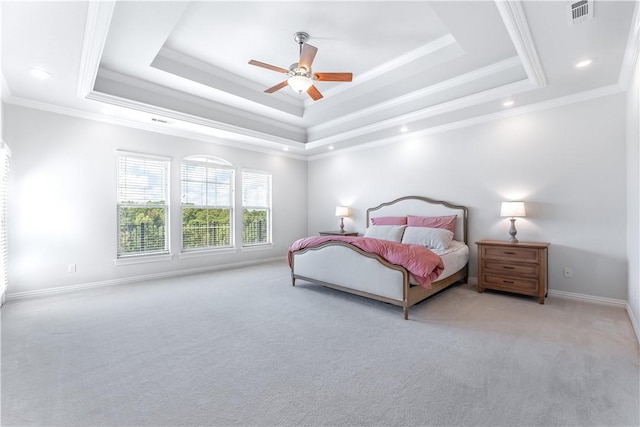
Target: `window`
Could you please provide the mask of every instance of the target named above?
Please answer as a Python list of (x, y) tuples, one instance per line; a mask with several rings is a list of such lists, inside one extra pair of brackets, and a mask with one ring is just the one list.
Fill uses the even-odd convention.
[(182, 201), (182, 250), (187, 251), (233, 247), (233, 204), (234, 170), (231, 164), (222, 159), (206, 156), (192, 156), (184, 159), (181, 169)]
[(7, 231), (7, 214), (6, 214), (8, 199), (9, 162), (11, 152), (9, 148), (4, 142), (0, 142), (0, 258), (0, 305), (4, 303), (5, 294), (8, 284), (8, 254)]
[(167, 158), (132, 153), (118, 152), (118, 222), (119, 226), (118, 241), (118, 258), (141, 255), (164, 254), (169, 254), (167, 229), (168, 221), (168, 181), (169, 159)]
[(244, 246), (267, 244), (271, 243), (271, 174), (267, 172), (245, 170), (242, 174), (243, 225), (242, 237)]

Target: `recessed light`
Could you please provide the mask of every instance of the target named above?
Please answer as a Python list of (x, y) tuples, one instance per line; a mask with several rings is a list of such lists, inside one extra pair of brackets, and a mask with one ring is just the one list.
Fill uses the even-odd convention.
[(403, 133), (409, 132), (407, 131), (409, 130), (408, 127), (406, 125), (404, 125), (400, 128), (400, 132)]
[(576, 69), (577, 68), (581, 68), (589, 66), (593, 61), (592, 59), (585, 59), (575, 64)]
[(513, 100), (510, 100), (503, 102), (503, 106), (506, 107), (510, 107), (514, 105), (514, 101)]
[(285, 147), (282, 148), (283, 151), (289, 151), (289, 148), (285, 146)]
[(329, 150), (333, 150), (334, 148), (333, 144), (332, 146), (331, 144), (328, 148)]
[(31, 68), (29, 71), (31, 75), (32, 76), (39, 79), (44, 80), (48, 79), (52, 76), (49, 72), (43, 69), (39, 68)]

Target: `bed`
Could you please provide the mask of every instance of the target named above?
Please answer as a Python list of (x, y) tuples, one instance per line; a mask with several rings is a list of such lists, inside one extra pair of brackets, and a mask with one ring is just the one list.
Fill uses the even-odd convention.
[(455, 216), (455, 225), (449, 226), (453, 239), (449, 247), (433, 250), (442, 260), (443, 270), (436, 279), (426, 286), (405, 267), (391, 262), (379, 255), (365, 251), (349, 242), (348, 237), (327, 238), (318, 246), (296, 249), (295, 242), (289, 250), (289, 262), (291, 269), (292, 285), (295, 286), (298, 279), (403, 307), (404, 318), (408, 319), (410, 307), (454, 284), (467, 281), (469, 253), (467, 238), (468, 218), (468, 211), (466, 207), (419, 196), (406, 196), (367, 209), (366, 216), (367, 235), (369, 231), (381, 229), (382, 220), (403, 217), (411, 217), (415, 218), (434, 217), (442, 218)]

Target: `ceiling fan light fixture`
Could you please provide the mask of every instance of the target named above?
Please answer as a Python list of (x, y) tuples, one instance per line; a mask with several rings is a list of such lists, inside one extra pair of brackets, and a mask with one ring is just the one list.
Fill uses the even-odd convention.
[(300, 94), (305, 93), (312, 86), (313, 82), (309, 77), (299, 75), (295, 75), (290, 77), (287, 81), (288, 85), (296, 92)]

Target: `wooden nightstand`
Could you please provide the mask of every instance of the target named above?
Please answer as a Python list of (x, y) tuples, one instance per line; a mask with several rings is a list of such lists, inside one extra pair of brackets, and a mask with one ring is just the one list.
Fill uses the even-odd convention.
[(491, 289), (511, 292), (526, 295), (537, 296), (540, 304), (544, 304), (544, 300), (548, 290), (548, 275), (547, 264), (549, 243), (537, 243), (527, 242), (511, 243), (503, 241), (484, 240), (476, 242), (478, 249), (478, 292), (482, 292), (486, 289)]
[(331, 236), (329, 235), (338, 236), (358, 236), (358, 232), (342, 232), (338, 230), (336, 231), (323, 231), (319, 232), (320, 237), (321, 236)]

